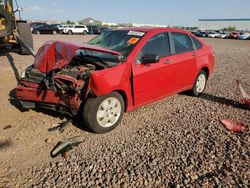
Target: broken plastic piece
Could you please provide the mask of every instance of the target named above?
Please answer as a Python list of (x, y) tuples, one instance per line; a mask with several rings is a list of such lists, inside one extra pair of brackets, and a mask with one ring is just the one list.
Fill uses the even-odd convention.
[(246, 124), (242, 123), (237, 123), (232, 120), (228, 119), (225, 119), (221, 120), (221, 121), (228, 130), (232, 132), (244, 132), (248, 126)]
[(83, 138), (79, 136), (74, 137), (70, 138), (69, 138), (62, 142), (58, 142), (58, 143), (51, 152), (51, 157), (53, 158), (58, 156), (59, 155), (66, 156), (66, 154), (69, 150), (73, 149), (74, 146), (78, 146), (79, 144), (83, 142)]
[(59, 125), (55, 127), (49, 128), (48, 131), (52, 132), (50, 131), (54, 131), (59, 130), (59, 132), (63, 133), (66, 128), (70, 125), (72, 125), (70, 124), (74, 121), (71, 119), (63, 122)]
[(10, 125), (8, 125), (3, 128), (4, 130), (12, 128), (12, 126)]
[(247, 93), (243, 88), (239, 80), (236, 80), (237, 84), (237, 86), (238, 86), (240, 91), (243, 98), (243, 102), (248, 105), (250, 106), (250, 95), (247, 94)]

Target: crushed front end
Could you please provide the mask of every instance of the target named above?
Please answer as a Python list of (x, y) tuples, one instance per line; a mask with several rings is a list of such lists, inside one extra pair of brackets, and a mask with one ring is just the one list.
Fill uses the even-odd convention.
[(82, 102), (86, 95), (90, 78), (90, 74), (95, 71), (105, 68), (105, 66), (101, 67), (96, 60), (88, 60), (81, 58), (82, 54), (77, 56), (76, 52), (83, 48), (84, 51), (88, 50), (108, 53), (110, 51), (96, 47), (87, 45), (79, 45), (65, 42), (51, 41), (48, 42), (40, 48), (36, 56), (34, 65), (28, 67), (22, 75), (19, 84), (16, 89), (16, 95), (24, 108), (31, 108), (40, 107), (45, 108), (74, 116), (78, 111)]
[(26, 69), (25, 73), (25, 77), (21, 78), (20, 83), (16, 89), (16, 95), (19, 100), (24, 108), (35, 108), (36, 106), (46, 108), (68, 114), (75, 115), (79, 108), (81, 104), (82, 98), (82, 93), (84, 93), (84, 87), (88, 81), (89, 72), (93, 70), (92, 66), (88, 67), (75, 67), (67, 66), (62, 69), (57, 71), (53, 71), (49, 74), (42, 73), (35, 69), (34, 66), (31, 66)]

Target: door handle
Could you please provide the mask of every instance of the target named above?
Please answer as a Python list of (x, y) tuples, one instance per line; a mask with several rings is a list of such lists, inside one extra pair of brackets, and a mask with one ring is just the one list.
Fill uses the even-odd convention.
[(196, 57), (197, 56), (199, 55), (195, 52), (193, 52), (192, 56)]
[(169, 64), (174, 62), (174, 60), (171, 60), (169, 59), (165, 61), (164, 64)]

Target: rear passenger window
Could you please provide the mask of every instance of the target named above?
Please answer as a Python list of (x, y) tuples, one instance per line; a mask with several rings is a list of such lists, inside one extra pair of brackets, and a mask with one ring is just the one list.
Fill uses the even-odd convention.
[(175, 48), (175, 53), (177, 54), (191, 51), (193, 50), (193, 46), (190, 38), (189, 35), (182, 33), (173, 32), (172, 35)]
[(169, 38), (167, 33), (161, 33), (154, 36), (150, 39), (149, 40), (142, 49), (137, 59), (141, 59), (143, 57), (147, 54), (155, 54), (159, 56), (160, 58), (163, 57), (169, 56), (171, 54), (170, 49), (170, 45)]
[(84, 26), (75, 26), (75, 28), (84, 28)]
[(201, 49), (202, 47), (202, 43), (198, 41), (198, 40), (193, 37), (191, 37), (195, 45), (196, 49)]

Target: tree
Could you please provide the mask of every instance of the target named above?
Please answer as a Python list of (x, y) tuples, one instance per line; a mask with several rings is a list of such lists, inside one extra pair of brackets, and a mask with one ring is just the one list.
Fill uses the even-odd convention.
[(67, 25), (74, 25), (75, 23), (75, 22), (68, 20), (66, 22)]
[(84, 22), (83, 21), (79, 21), (78, 24), (80, 25), (84, 25)]
[(222, 29), (225, 31), (235, 31), (236, 29), (236, 27), (230, 26)]

